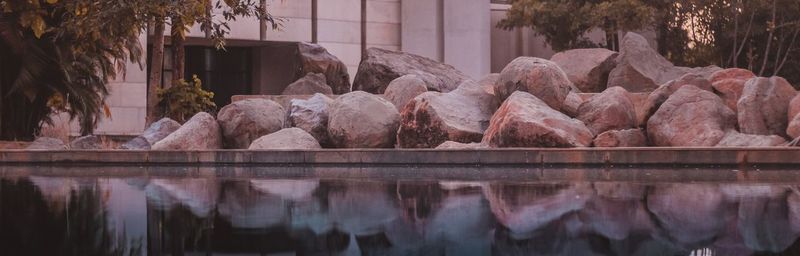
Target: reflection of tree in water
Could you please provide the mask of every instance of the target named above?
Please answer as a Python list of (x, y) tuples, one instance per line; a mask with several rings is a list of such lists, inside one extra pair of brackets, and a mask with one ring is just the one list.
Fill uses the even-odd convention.
[(142, 248), (141, 239), (134, 241), (130, 246), (124, 232), (119, 237), (112, 226), (107, 222), (107, 211), (103, 205), (101, 191), (96, 189), (81, 189), (70, 193), (67, 205), (63, 210), (52, 208), (34, 184), (26, 179), (12, 180), (0, 179), (0, 252), (10, 255), (142, 255)]

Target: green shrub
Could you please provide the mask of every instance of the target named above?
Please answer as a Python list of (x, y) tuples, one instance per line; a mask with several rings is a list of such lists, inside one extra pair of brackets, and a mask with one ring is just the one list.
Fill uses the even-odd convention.
[(159, 104), (164, 111), (164, 116), (168, 117), (177, 121), (183, 123), (197, 113), (202, 112), (214, 112), (217, 106), (213, 101), (214, 93), (202, 89), (202, 81), (194, 74), (190, 83), (184, 80), (176, 80), (171, 87), (164, 89), (159, 89), (157, 92), (160, 99)]

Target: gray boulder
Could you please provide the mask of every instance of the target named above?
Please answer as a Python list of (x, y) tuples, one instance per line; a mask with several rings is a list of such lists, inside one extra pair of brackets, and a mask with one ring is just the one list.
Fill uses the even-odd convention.
[(606, 88), (609, 74), (616, 66), (616, 59), (619, 53), (602, 48), (590, 48), (588, 49), (575, 49), (562, 52), (555, 54), (550, 60), (554, 62), (566, 73), (569, 79), (581, 92), (590, 93), (603, 92)]
[(466, 82), (454, 91), (448, 93), (428, 92), (421, 94), (408, 103), (402, 111), (400, 128), (397, 134), (397, 140), (400, 148), (433, 148), (447, 141), (452, 141), (464, 143), (480, 142), (492, 116), (498, 105), (495, 98), (474, 82)]
[(312, 95), (316, 93), (320, 93), (330, 95), (334, 93), (331, 87), (327, 85), (326, 79), (324, 75), (319, 73), (310, 73), (302, 78), (287, 86), (282, 93), (282, 95)]
[(406, 104), (420, 94), (427, 92), (426, 82), (414, 75), (404, 75), (392, 81), (385, 90), (384, 97), (395, 105), (398, 111), (402, 111)]
[(221, 130), (219, 125), (212, 115), (204, 112), (201, 112), (196, 114), (177, 130), (156, 143), (152, 147), (153, 150), (210, 150), (222, 148), (222, 141)]
[(714, 146), (719, 143), (729, 130), (735, 129), (736, 123), (736, 114), (717, 96), (711, 92), (704, 90), (692, 85), (686, 85), (679, 89), (667, 99), (650, 119), (647, 124), (648, 139), (656, 146), (686, 147), (697, 146)]
[(357, 91), (339, 96), (333, 103), (330, 108), (328, 127), (328, 133), (334, 146), (341, 148), (392, 148), (395, 144), (395, 137), (399, 124), (400, 117), (398, 111), (392, 103), (378, 96), (361, 91)]
[(797, 91), (784, 79), (780, 77), (773, 77), (769, 78), (755, 78), (751, 79), (745, 84), (742, 95), (737, 104), (738, 112), (738, 122), (741, 133), (764, 135), (778, 135), (785, 136), (788, 124), (788, 119), (787, 119), (790, 101), (797, 95)]
[(611, 130), (618, 130), (627, 129), (635, 127), (637, 123), (636, 118), (635, 107), (629, 98), (628, 93), (623, 87), (611, 87), (582, 104), (579, 109), (577, 119), (585, 123), (590, 130), (595, 134), (599, 134)]
[(518, 57), (506, 66), (501, 73), (499, 78), (495, 85), (495, 93), (497, 98), (502, 102), (516, 91), (528, 92), (542, 101), (555, 110), (560, 111), (568, 94), (571, 90), (572, 84), (558, 65), (548, 60), (531, 57)]
[(608, 87), (620, 86), (631, 92), (644, 92), (651, 91), (661, 85), (678, 78), (688, 73), (694, 73), (701, 74), (705, 77), (709, 77), (712, 73), (722, 69), (715, 66), (696, 68), (679, 67), (675, 66), (662, 56), (652, 49), (646, 39), (640, 35), (629, 31), (622, 40), (616, 66), (609, 75)]
[(322, 94), (316, 94), (307, 100), (293, 99), (290, 104), (287, 120), (288, 127), (296, 127), (301, 129), (312, 135), (323, 147), (332, 147), (328, 134), (328, 124), (330, 107), (334, 100)]
[(248, 100), (237, 101), (221, 109), (217, 116), (223, 135), (225, 148), (244, 149), (248, 148), (252, 141), (263, 136), (277, 131), (283, 128), (286, 115), (284, 108), (280, 105), (270, 100), (262, 99), (246, 99)]
[(298, 128), (286, 128), (274, 133), (269, 134), (257, 139), (251, 143), (248, 149), (251, 150), (293, 150), (321, 149), (320, 145), (313, 136), (302, 129)]
[(181, 124), (169, 118), (163, 118), (158, 121), (153, 123), (139, 136), (130, 141), (127, 142), (120, 147), (121, 149), (138, 150), (149, 150), (154, 144), (163, 139), (181, 127)]
[(79, 150), (98, 150), (103, 148), (102, 143), (99, 137), (94, 135), (83, 136), (75, 139), (70, 143), (70, 149)]
[(383, 94), (390, 82), (404, 75), (412, 74), (416, 75), (425, 82), (429, 91), (448, 92), (454, 90), (463, 82), (471, 79), (466, 75), (449, 65), (409, 53), (393, 51), (377, 48), (369, 48), (366, 52), (366, 56), (361, 62), (354, 81), (353, 90), (359, 90), (377, 94)]
[(351, 91), (350, 79), (347, 67), (344, 63), (335, 56), (331, 54), (322, 46), (315, 44), (300, 42), (298, 45), (298, 54), (301, 65), (295, 76), (296, 80), (310, 73), (319, 73), (324, 75), (326, 79), (326, 83), (332, 90), (336, 94), (343, 94)]
[(512, 94), (497, 111), (492, 118), (482, 142), (492, 147), (587, 147), (591, 145), (594, 135), (580, 120), (574, 119), (549, 107), (545, 102), (526, 92), (517, 91)]
[(728, 132), (716, 146), (721, 147), (766, 147), (779, 146), (787, 142), (783, 137), (775, 135), (759, 135), (745, 134), (732, 130)]
[(62, 140), (56, 138), (44, 137), (38, 137), (30, 144), (26, 148), (26, 150), (65, 150), (68, 148)]

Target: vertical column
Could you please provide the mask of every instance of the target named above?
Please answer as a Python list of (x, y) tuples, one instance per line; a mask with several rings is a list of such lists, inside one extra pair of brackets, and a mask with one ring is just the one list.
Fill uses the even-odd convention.
[(367, 42), (367, 0), (361, 0), (361, 4), (360, 6), (361, 10), (361, 14), (360, 21), (361, 23), (360, 32), (361, 40), (360, 38), (361, 46), (361, 57), (362, 61), (366, 56)]
[(491, 15), (490, 0), (444, 0), (443, 16), (444, 18), (444, 62), (453, 66), (475, 79), (479, 79), (489, 73), (491, 62)]
[(443, 40), (443, 18), (442, 14), (443, 0), (401, 0), (401, 47), (403, 51), (423, 56), (440, 61), (444, 61)]

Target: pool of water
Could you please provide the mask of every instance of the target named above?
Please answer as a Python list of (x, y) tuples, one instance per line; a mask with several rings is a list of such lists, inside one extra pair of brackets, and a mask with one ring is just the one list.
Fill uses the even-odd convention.
[(422, 168), (311, 170), (232, 170), (169, 168), (146, 170), (139, 168), (62, 168), (0, 169), (0, 255), (800, 255), (800, 180), (793, 171), (743, 173), (736, 170), (463, 170), (429, 170)]

